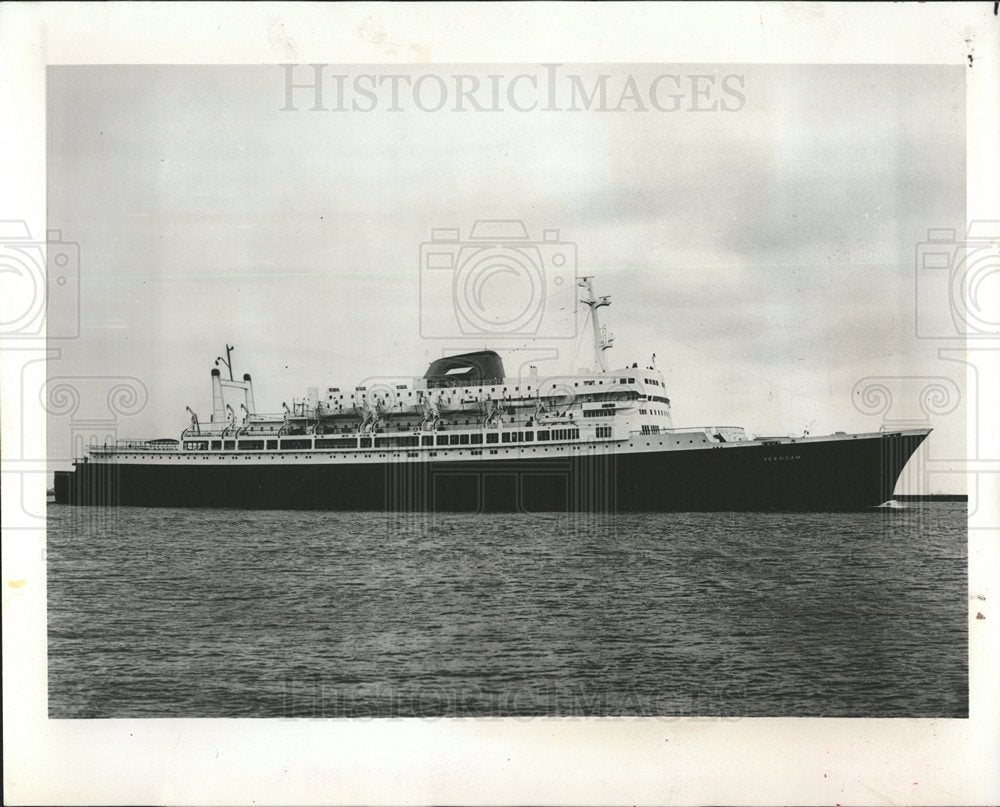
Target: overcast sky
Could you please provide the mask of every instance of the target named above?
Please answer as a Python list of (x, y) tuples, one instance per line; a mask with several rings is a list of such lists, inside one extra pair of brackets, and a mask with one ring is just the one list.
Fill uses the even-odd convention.
[[(676, 425), (743, 425), (760, 434), (876, 430), (883, 420), (852, 405), (853, 386), (867, 376), (944, 376), (964, 387), (964, 366), (938, 358), (939, 342), (915, 338), (918, 295), (913, 254), (931, 226), (965, 230), (965, 92), (962, 68), (914, 66), (560, 66), (558, 109), (519, 112), (511, 105), (533, 101), (530, 79), (506, 96), (512, 76), (526, 72), (543, 85), (549, 73), (541, 65), (418, 69), (332, 66), (325, 68), (324, 105), (336, 106), (332, 74), (344, 74), (347, 89), (360, 74), (438, 74), (451, 94), (443, 110), (431, 113), (438, 81), (426, 81), (416, 102), (406, 79), (398, 112), (381, 85), (374, 111), (311, 111), (313, 91), (296, 89), (286, 112), (286, 71), (279, 67), (58, 67), (48, 69), (48, 218), (81, 252), (81, 337), (64, 343), (50, 375), (137, 376), (151, 392), (148, 406), (121, 426), (123, 436), (175, 436), (186, 423), (184, 405), (210, 415), (209, 369), (227, 341), (236, 345), (236, 370), (254, 375), (258, 409), (273, 411), (311, 386), (352, 385), (372, 375), (417, 376), (441, 353), (495, 346), (513, 373), (522, 362), (504, 352), (514, 347), (557, 353), (539, 372), (564, 372), (589, 363), (587, 339), (508, 339), (456, 332), (450, 273), (421, 266), (421, 246), (436, 228), (460, 228), (463, 240), (476, 219), (522, 219), (536, 242), (548, 228), (575, 247), (576, 271), (596, 275), (596, 291), (614, 296), (608, 319), (617, 341), (610, 364), (647, 363), (654, 352), (665, 375)], [(550, 263), (556, 250), (542, 246), (548, 295), (540, 333), (568, 335), (565, 314), (575, 295), (553, 284), (575, 268)], [(631, 75), (640, 99), (627, 98), (620, 111), (572, 110), (571, 74), (590, 91), (600, 73), (608, 74), (608, 107), (618, 104)], [(964, 407), (936, 418), (931, 457), (963, 456)], [(453, 111), (455, 74), (474, 76), (489, 107), (491, 80), (502, 89), (497, 111)], [(484, 304), (518, 308), (519, 279), (510, 274), (505, 292), (497, 275), (485, 285)], [(899, 395), (887, 419), (923, 418), (915, 396)], [(663, 112), (650, 102), (650, 82), (663, 73), (681, 78), (658, 84), (660, 105), (679, 108)], [(66, 419), (53, 421), (50, 437), (56, 455)], [(699, 98), (687, 77), (710, 75)], [(346, 104), (368, 105), (369, 96), (348, 92)], [(312, 68), (298, 66), (295, 81), (310, 80)]]

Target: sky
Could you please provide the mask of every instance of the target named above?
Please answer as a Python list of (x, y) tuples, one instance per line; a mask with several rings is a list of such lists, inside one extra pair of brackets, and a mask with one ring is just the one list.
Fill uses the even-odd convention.
[[(914, 263), (929, 228), (965, 229), (965, 74), (954, 66), (682, 65), (495, 65), (414, 67), (330, 65), (322, 67), (323, 92), (286, 86), (316, 80), (311, 67), (50, 67), (48, 71), (48, 225), (80, 248), (79, 337), (51, 342), (61, 351), (48, 375), (77, 378), (85, 398), (75, 414), (50, 418), (50, 455), (65, 457), (73, 420), (106, 418), (106, 388), (118, 377), (138, 378), (149, 394), (115, 425), (120, 437), (178, 436), (190, 405), (206, 420), (211, 410), (209, 371), (227, 343), (234, 344), (234, 370), (253, 374), (258, 410), (275, 411), (313, 387), (353, 385), (372, 377), (416, 377), (440, 354), (492, 347), (504, 355), (509, 375), (533, 361), (544, 375), (590, 366), (590, 342), (574, 309), (573, 275), (594, 274), (597, 294), (610, 294), (611, 366), (655, 361), (665, 375), (675, 426), (742, 425), (755, 435), (874, 431), (884, 422), (929, 422), (936, 430), (922, 452), (933, 462), (964, 456), (965, 406), (926, 408), (927, 385), (965, 394), (965, 365), (939, 356), (949, 334), (918, 328), (938, 314), (948, 290)], [(483, 299), (453, 297), (458, 270), (434, 268), (428, 254), (451, 256), (461, 268), (474, 247), (469, 231), (476, 220), (520, 220), (530, 236), (513, 271), (480, 274)], [(530, 324), (510, 334), (489, 323), (528, 307), (543, 300)], [(857, 402), (873, 378), (893, 395), (889, 411)], [(459, 228), (458, 240), (428, 245), (440, 228)], [(957, 481), (942, 473), (929, 487), (954, 492)], [(462, 100), (456, 83), (479, 90)]]

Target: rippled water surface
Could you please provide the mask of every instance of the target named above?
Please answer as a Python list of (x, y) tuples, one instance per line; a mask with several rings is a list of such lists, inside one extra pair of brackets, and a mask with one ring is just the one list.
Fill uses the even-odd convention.
[(965, 504), (928, 503), (861, 514), (645, 514), (602, 519), (559, 515), (473, 515), (393, 516), (377, 514), (49, 506), (48, 559), (49, 712), (52, 717), (323, 717), (573, 715), (851, 716), (967, 716), (967, 597)]

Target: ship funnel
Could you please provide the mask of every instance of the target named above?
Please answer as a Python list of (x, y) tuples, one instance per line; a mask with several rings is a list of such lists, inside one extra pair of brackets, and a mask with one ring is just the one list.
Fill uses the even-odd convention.
[(255, 407), (251, 375), (246, 372), (243, 377), (245, 384), (246, 407), (249, 414), (255, 414)]
[(218, 368), (211, 369), (212, 381), (213, 407), (212, 422), (224, 422), (226, 418), (222, 387), (221, 374)]

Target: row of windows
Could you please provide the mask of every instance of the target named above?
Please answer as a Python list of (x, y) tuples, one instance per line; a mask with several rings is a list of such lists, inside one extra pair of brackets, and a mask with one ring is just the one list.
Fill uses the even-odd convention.
[(357, 438), (352, 437), (350, 438), (317, 438), (315, 441), (315, 447), (319, 449), (322, 448), (328, 449), (349, 448), (354, 448), (357, 444)]
[[(439, 388), (456, 388), (477, 386), (481, 390), (485, 387), (489, 386), (493, 390), (502, 384), (504, 379), (500, 378), (485, 379), (465, 378), (454, 379), (440, 378), (427, 379), (427, 385), (428, 389)], [(503, 387), (506, 393), (507, 388)], [(515, 387), (516, 391), (520, 387)], [(532, 389), (529, 385), (528, 389)]]
[[(587, 380), (583, 382), (584, 386), (592, 386), (596, 384), (603, 385), (603, 380)], [(635, 378), (621, 378), (618, 383), (625, 384), (635, 384)], [(577, 382), (574, 382), (574, 387), (579, 387), (581, 383)], [(553, 382), (552, 387), (553, 389), (557, 388), (557, 384)]]
[[(428, 383), (428, 388), (453, 388), (462, 387), (471, 389), (475, 386), (464, 381), (447, 381), (430, 379)], [(584, 386), (604, 385), (604, 379), (591, 379), (582, 381)], [(621, 384), (636, 384), (636, 377), (623, 377), (617, 380)], [(662, 386), (662, 383), (654, 379), (643, 379), (648, 384)], [(480, 393), (484, 391), (486, 385), (475, 387)], [(566, 384), (552, 383), (553, 389)], [(497, 386), (490, 386), (490, 392), (496, 392)], [(513, 391), (520, 392), (520, 386), (514, 386)], [(502, 393), (508, 393), (508, 387), (502, 387)], [(574, 387), (579, 387), (581, 382), (574, 382)], [(365, 387), (357, 387), (358, 391), (365, 391)], [(533, 386), (529, 385), (525, 388), (530, 392)], [(405, 389), (405, 386), (397, 386), (397, 389)]]
[(652, 425), (642, 425), (642, 434), (660, 434), (660, 429), (659, 425), (654, 424)]
[[(505, 444), (556, 440), (579, 439), (579, 428), (549, 430), (489, 432), (485, 434), (485, 443), (490, 444), (501, 443)], [(479, 445), (483, 443), (483, 433), (439, 434), (435, 437), (423, 436), (423, 445), (431, 445), (431, 439), (437, 446), (452, 445)]]
[[(477, 434), (464, 434), (452, 434), (438, 435), (434, 438), (426, 435), (423, 439), (425, 445), (431, 445), (430, 441), (436, 439), (436, 445), (440, 446), (449, 445), (458, 445), (483, 444), (483, 436), (481, 433)], [(490, 442), (496, 442), (497, 434), (489, 434), (486, 438), (493, 438)]]
[[(178, 453), (159, 453), (154, 457), (158, 461), (166, 461), (171, 460), (186, 461), (185, 455)], [(149, 454), (123, 454), (117, 455), (122, 459), (148, 460), (154, 458)], [(597, 427), (597, 437), (611, 437), (611, 427)], [(373, 458), (375, 454), (358, 452), (345, 455), (353, 459), (368, 458)], [(593, 442), (585, 446), (576, 445), (571, 447), (574, 453), (585, 448), (593, 450), (597, 447)], [(314, 459), (310, 454), (300, 455), (286, 455), (292, 459)], [(256, 455), (246, 454), (241, 456), (246, 460), (263, 459), (264, 455)], [(472, 455), (482, 455), (482, 449), (474, 449), (468, 452)], [(407, 452), (408, 457), (420, 457), (420, 452)], [(436, 457), (439, 452), (431, 451), (425, 454), (429, 457)], [(498, 449), (489, 449), (488, 454), (493, 455), (498, 454)], [(681, 445), (683, 441), (679, 439), (673, 439), (674, 445)], [(234, 454), (228, 458), (236, 461), (240, 455)], [(378, 453), (378, 458), (387, 458), (386, 453)], [(205, 455), (200, 458), (207, 461), (212, 457)], [(634, 447), (638, 444), (630, 442), (628, 447)], [(709, 442), (703, 437), (699, 442), (704, 443)], [(559, 450), (566, 451), (568, 447), (559, 447)], [(688, 444), (694, 444), (694, 440), (688, 439)], [(656, 445), (665, 445), (661, 439)], [(651, 442), (645, 442), (645, 446), (651, 446)], [(510, 449), (505, 449), (505, 454), (509, 453)], [(532, 448), (532, 452), (537, 451), (536, 447)], [(720, 445), (713, 448), (722, 448)], [(465, 454), (462, 450), (459, 454)]]
[[(289, 439), (281, 441), (281, 449), (308, 449), (312, 447), (312, 439)], [(270, 443), (274, 443), (276, 441), (267, 441)], [(269, 445), (270, 449), (273, 446)]]
[[(432, 435), (404, 435), (351, 438), (282, 439), (280, 443), (280, 450), (340, 449), (373, 448), (398, 447), (469, 445), (481, 445), (484, 441), (483, 433), (455, 433)], [(579, 429), (556, 429), (554, 430), (490, 432), (485, 435), (486, 443), (520, 443), (540, 441), (579, 439)], [(246, 451), (279, 450), (278, 439), (263, 440), (238, 440), (184, 441), (184, 449), (188, 451), (230, 450)]]
[[(604, 400), (608, 399), (621, 400), (633, 400), (641, 398), (646, 399), (647, 396), (643, 396), (636, 390), (616, 390), (608, 392), (580, 393), (577, 398), (578, 401)], [(337, 412), (350, 411), (350, 403), (345, 410), (345, 405), (336, 402), (332, 393), (327, 400), (332, 403), (327, 404), (328, 411), (332, 411), (335, 406)], [(376, 396), (374, 400), (379, 403), (390, 404), (389, 395), (385, 396)], [(656, 400), (669, 403), (668, 399), (662, 396), (648, 396), (648, 400)], [(461, 399), (461, 403), (472, 403), (477, 401), (474, 397), (466, 399)], [(558, 390), (560, 385), (553, 384), (551, 389)], [(507, 388), (503, 388), (502, 392), (507, 394)], [(448, 396), (447, 400), (452, 402), (452, 397)], [(634, 382), (635, 378), (626, 380)], [(400, 403), (394, 399), (392, 403)], [(515, 393), (520, 389), (515, 387)], [(626, 379), (622, 379), (622, 383), (625, 383)], [(584, 382), (585, 386), (591, 382)], [(412, 397), (412, 392), (407, 394)], [(578, 382), (573, 386), (579, 386)], [(529, 385), (528, 390), (532, 390)], [(343, 395), (338, 396), (343, 399)], [(350, 398), (354, 398), (353, 394)]]
[[(451, 388), (466, 387), (471, 390), (472, 386), (462, 382), (441, 382), (437, 383), (430, 383), (428, 388)], [(328, 400), (334, 400), (336, 393), (340, 393), (340, 388), (328, 388)], [(388, 389), (384, 394), (375, 396), (377, 400), (388, 399), (392, 393)], [(400, 392), (408, 389), (407, 385), (396, 385), (396, 391)], [(356, 392), (367, 392), (367, 387), (356, 387)], [(498, 389), (494, 386), (489, 388), (491, 393), (495, 393)], [(508, 388), (502, 386), (501, 393), (508, 393)], [(481, 386), (476, 388), (482, 394), (485, 388)], [(520, 392), (520, 387), (516, 386), (512, 389), (516, 392)], [(413, 392), (408, 390), (407, 397), (413, 397)], [(355, 394), (350, 394), (348, 399), (352, 400), (355, 398)], [(337, 399), (344, 399), (344, 394), (337, 395)], [(424, 394), (422, 390), (418, 390), (418, 397)], [(527, 391), (532, 391), (532, 385), (526, 387)]]
[(584, 418), (610, 417), (616, 414), (613, 403), (610, 408), (595, 409), (589, 410), (584, 410)]
[(620, 389), (616, 390), (597, 392), (581, 392), (575, 396), (576, 403), (583, 403), (601, 401), (615, 401), (620, 402), (632, 400), (646, 399), (636, 390), (623, 390)]
[[(416, 435), (401, 435), (397, 436), (375, 437), (374, 440), (375, 447), (411, 447), (419, 445), (419, 437)], [(350, 442), (343, 439), (337, 442)], [(354, 447), (352, 446), (340, 446), (343, 447)], [(317, 440), (317, 444), (322, 441)]]

